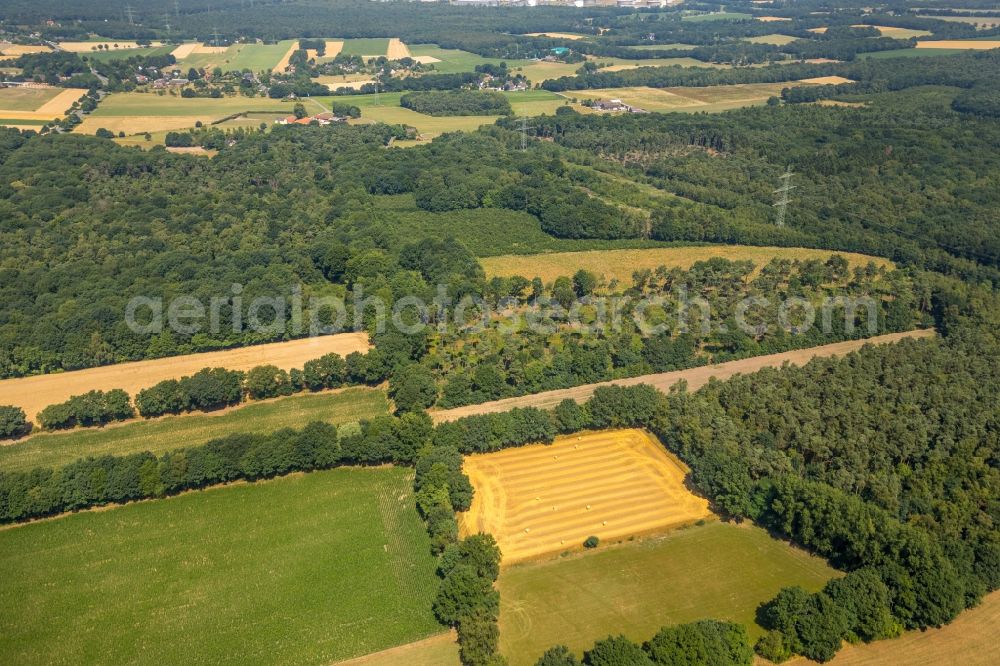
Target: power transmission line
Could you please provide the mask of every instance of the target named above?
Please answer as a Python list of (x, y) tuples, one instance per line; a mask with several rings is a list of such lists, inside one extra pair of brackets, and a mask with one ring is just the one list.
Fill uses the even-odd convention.
[(783, 186), (773, 191), (776, 195), (780, 192), (781, 196), (777, 202), (772, 205), (777, 209), (777, 215), (776, 224), (780, 227), (784, 227), (788, 204), (792, 201), (789, 197), (789, 192), (797, 186), (790, 185), (790, 180), (793, 175), (792, 168), (788, 166), (785, 173), (780, 177)]
[(128, 19), (130, 25), (134, 25), (134, 13), (133, 8), (129, 5), (125, 5), (125, 12)]

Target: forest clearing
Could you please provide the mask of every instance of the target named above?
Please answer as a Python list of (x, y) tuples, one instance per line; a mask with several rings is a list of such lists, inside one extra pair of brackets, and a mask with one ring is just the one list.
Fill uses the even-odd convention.
[(67, 372), (0, 380), (0, 404), (14, 405), (24, 410), (29, 420), (33, 420), (39, 411), (48, 405), (62, 402), (73, 396), (96, 390), (123, 389), (133, 397), (138, 391), (166, 379), (177, 379), (207, 367), (221, 367), (231, 370), (247, 370), (263, 364), (271, 364), (285, 370), (300, 366), (305, 362), (329, 353), (335, 353), (344, 356), (352, 352), (365, 352), (369, 349), (368, 336), (364, 333), (345, 333), (335, 335), (314, 337), (238, 348), (117, 364)]
[(684, 481), (689, 469), (649, 434), (640, 430), (614, 430), (559, 437), (550, 445), (540, 444), (465, 457), (464, 470), (476, 489), (471, 508), (459, 518), (464, 535), (486, 532), (495, 535), (506, 564), (562, 551), (577, 550), (590, 535), (605, 541), (676, 527), (710, 517), (708, 502), (685, 489)]

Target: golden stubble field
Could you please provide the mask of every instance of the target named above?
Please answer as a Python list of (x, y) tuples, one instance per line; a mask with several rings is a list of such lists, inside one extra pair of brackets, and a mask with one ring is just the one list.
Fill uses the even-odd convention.
[(95, 390), (125, 389), (132, 397), (140, 390), (167, 379), (178, 379), (206, 367), (218, 367), (245, 371), (262, 364), (271, 364), (285, 370), (302, 366), (304, 362), (332, 352), (344, 356), (354, 351), (365, 352), (369, 349), (367, 333), (344, 333), (224, 350), (112, 365), (69, 372), (0, 380), (0, 404), (21, 407), (30, 420), (34, 420), (39, 411), (49, 405), (65, 401), (72, 396)]
[(632, 429), (584, 433), (557, 438), (552, 445), (534, 445), (466, 457), (464, 468), (477, 491), (469, 511), (460, 515), (460, 529), (463, 535), (485, 532), (495, 535), (506, 564), (580, 548), (587, 537), (595, 535), (605, 542), (681, 526), (712, 516), (706, 500), (691, 493), (683, 484), (689, 469), (650, 435), (642, 430)]
[(758, 270), (773, 259), (826, 261), (833, 255), (843, 256), (852, 268), (874, 262), (877, 266), (891, 269), (895, 266), (888, 259), (855, 253), (803, 248), (759, 247), (728, 245), (708, 245), (702, 246), (560, 252), (531, 255), (507, 255), (480, 258), (487, 277), (520, 275), (528, 278), (539, 277), (548, 283), (562, 276), (571, 276), (579, 269), (588, 270), (607, 280), (616, 279), (630, 284), (633, 272), (642, 269), (654, 270), (659, 267), (690, 269), (695, 263), (721, 257), (730, 261), (751, 260)]

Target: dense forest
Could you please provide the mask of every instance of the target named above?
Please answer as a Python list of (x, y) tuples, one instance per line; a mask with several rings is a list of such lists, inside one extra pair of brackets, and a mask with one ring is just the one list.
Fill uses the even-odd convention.
[[(649, 221), (632, 208), (631, 190), (590, 166), (577, 164), (578, 154), (551, 143), (535, 143), (522, 154), (515, 134), (499, 130), (446, 137), (424, 147), (385, 150), (394, 128), (380, 125), (362, 127), (290, 128), (244, 133), (210, 162), (162, 152), (119, 148), (107, 140), (70, 136), (29, 137), (10, 131), (0, 164), (7, 185), (0, 193), (3, 216), (3, 278), (2, 364), (4, 376), (47, 372), (307, 335), (308, 329), (293, 330), (293, 322), (267, 320), (255, 332), (224, 326), (214, 331), (138, 334), (121, 317), (132, 296), (226, 298), (222, 321), (234, 320), (233, 304), (242, 299), (237, 318), (247, 322), (249, 305), (258, 297), (292, 297), (298, 288), (306, 305), (305, 321), (328, 322), (328, 314), (308, 311), (309, 297), (346, 298), (356, 287), (393, 299), (416, 294), (431, 300), (433, 284), (447, 284), (452, 295), (474, 294), (490, 298), (541, 296), (565, 300), (566, 283), (532, 286), (532, 276), (498, 282), (487, 281), (466, 246), (446, 240), (460, 228), (427, 229), (426, 223), (452, 211), (495, 210), (505, 216), (534, 215), (537, 234), (583, 239), (640, 239), (650, 223), (654, 237), (670, 238), (661, 218), (671, 214), (673, 199), (655, 199)], [(380, 212), (382, 202), (410, 192), (417, 209), (408, 219)], [(762, 338), (752, 341), (714, 339), (719, 352), (747, 354), (771, 344)], [(896, 313), (885, 312), (880, 328), (907, 327), (917, 309), (906, 305)], [(602, 369), (651, 367), (624, 357), (612, 365), (610, 348), (594, 359)], [(697, 288), (703, 278), (695, 274), (658, 276), (658, 290), (689, 281)], [(694, 204), (694, 192), (678, 192), (693, 210), (709, 210), (717, 217), (730, 206)], [(706, 267), (742, 284), (749, 267)], [(811, 268), (787, 266), (774, 269), (797, 284)], [(847, 293), (871, 293), (873, 276), (857, 278)], [(812, 241), (803, 231), (784, 229), (788, 239), (836, 248), (837, 244)], [(548, 385), (579, 383), (580, 379), (553, 380), (564, 373), (549, 374)], [(967, 221), (951, 238), (974, 231)], [(761, 219), (760, 230), (782, 231)], [(892, 280), (900, 295), (912, 289)], [(440, 241), (420, 244), (424, 235)], [(512, 387), (518, 377), (505, 372)], [(753, 187), (770, 189), (770, 181)]]

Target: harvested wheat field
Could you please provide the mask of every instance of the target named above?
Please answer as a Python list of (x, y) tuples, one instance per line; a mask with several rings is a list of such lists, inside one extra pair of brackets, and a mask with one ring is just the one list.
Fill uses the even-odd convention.
[(765, 22), (788, 22), (793, 20), (787, 17), (767, 16), (760, 16), (756, 17), (758, 21)]
[(406, 57), (410, 57), (411, 55), (409, 48), (398, 38), (391, 38), (388, 43), (386, 57), (390, 60), (397, 60)]
[(506, 564), (578, 548), (592, 534), (604, 541), (686, 525), (711, 516), (707, 501), (689, 492), (683, 483), (689, 469), (646, 432), (632, 429), (589, 433), (560, 437), (551, 445), (535, 445), (466, 457), (464, 468), (476, 490), (471, 509), (459, 517), (462, 534), (491, 533), (496, 537)]
[(29, 54), (51, 52), (52, 48), (42, 45), (28, 45), (4, 43), (0, 43), (0, 55), (14, 57)]
[(839, 76), (826, 76), (822, 77), (817, 77), (799, 80), (800, 83), (816, 84), (821, 85), (835, 85), (856, 82), (853, 80)]
[[(146, 48), (134, 41), (123, 41), (105, 40), (103, 41), (72, 41), (60, 42), (59, 45), (62, 50), (74, 53), (81, 53), (85, 54), (98, 50), (98, 45), (110, 51), (142, 48)], [(150, 46), (157, 47), (161, 46), (163, 42), (151, 42)]]
[(758, 270), (773, 259), (826, 261), (836, 253), (844, 257), (852, 268), (873, 262), (878, 266), (890, 269), (894, 266), (889, 260), (861, 254), (802, 248), (788, 248), (724, 245), (707, 246), (562, 252), (534, 255), (509, 255), (481, 258), (480, 261), (488, 277), (521, 275), (528, 278), (539, 277), (545, 282), (550, 282), (561, 276), (571, 276), (579, 269), (588, 270), (607, 280), (616, 279), (630, 284), (633, 272), (642, 269), (654, 270), (659, 267), (688, 269), (697, 262), (721, 257), (732, 261), (751, 260)]
[(41, 121), (50, 121), (64, 116), (69, 108), (87, 92), (82, 89), (70, 88), (34, 87), (0, 88), (0, 117), (10, 120)]
[(278, 63), (273, 67), (273, 71), (278, 72), (284, 72), (289, 65), (292, 56), (299, 47), (299, 42), (294, 42), (287, 51)]
[(22, 407), (29, 419), (34, 419), (38, 412), (45, 407), (91, 390), (124, 389), (131, 395), (160, 381), (190, 375), (205, 367), (221, 367), (234, 370), (248, 370), (261, 364), (271, 364), (286, 370), (302, 366), (304, 362), (332, 352), (345, 356), (353, 351), (366, 352), (369, 348), (367, 333), (344, 333), (240, 348), (119, 364), (69, 372), (10, 379), (0, 381), (0, 404)]
[(546, 37), (556, 39), (578, 40), (584, 38), (584, 35), (570, 33), (554, 32), (536, 32), (534, 33), (526, 33), (525, 36), (540, 37)]
[(987, 50), (1000, 48), (1000, 40), (933, 40), (929, 41), (917, 41), (916, 49), (954, 49)]
[(171, 53), (177, 61), (179, 61), (190, 56), (199, 45), (196, 43), (191, 42), (182, 44), (176, 47)]
[(343, 50), (344, 44), (344, 40), (325, 40), (325, 58), (335, 58)]

